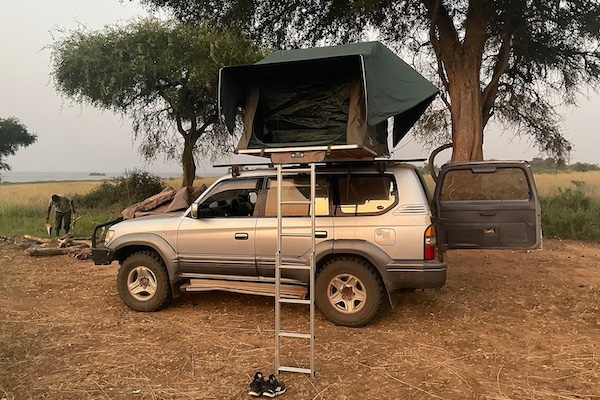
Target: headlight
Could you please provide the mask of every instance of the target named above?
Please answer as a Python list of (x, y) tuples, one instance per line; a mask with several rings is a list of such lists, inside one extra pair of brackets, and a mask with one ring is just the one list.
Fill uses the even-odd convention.
[(106, 234), (104, 242), (105, 246), (111, 241), (114, 236), (115, 232), (114, 230), (109, 230)]

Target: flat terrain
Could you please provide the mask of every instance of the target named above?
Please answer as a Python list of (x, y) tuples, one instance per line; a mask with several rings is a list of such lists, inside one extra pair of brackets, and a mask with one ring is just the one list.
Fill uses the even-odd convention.
[[(368, 327), (357, 329), (339, 328), (318, 317), (316, 323), (317, 340), (316, 379), (311, 381), (306, 375), (286, 373), (279, 375), (289, 388), (281, 398), (299, 399), (600, 399), (600, 245), (546, 240), (544, 250), (529, 252), (450, 252), (448, 280), (445, 288), (394, 295), (395, 309), (387, 309)], [(0, 243), (0, 399), (246, 399), (248, 385), (255, 371), (274, 372), (273, 299), (226, 293), (207, 293), (181, 296), (160, 313), (136, 313), (123, 306), (114, 287), (118, 265), (103, 267), (65, 256), (42, 258), (25, 256), (22, 249), (5, 241)], [(286, 365), (306, 360), (306, 341), (285, 343)], [(287, 330), (298, 329), (307, 319), (306, 308), (286, 310)]]

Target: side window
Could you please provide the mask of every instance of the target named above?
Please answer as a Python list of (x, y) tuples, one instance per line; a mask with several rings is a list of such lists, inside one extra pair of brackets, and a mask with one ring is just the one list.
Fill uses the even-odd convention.
[(371, 215), (385, 212), (394, 206), (398, 200), (397, 192), (393, 177), (387, 175), (381, 176), (347, 176), (338, 178), (336, 184), (337, 194), (335, 203), (335, 216), (341, 216)]
[(489, 171), (457, 170), (449, 171), (446, 175), (442, 184), (440, 200), (445, 201), (526, 201), (530, 199), (530, 190), (525, 171), (519, 168), (503, 168)]
[[(306, 176), (297, 176), (293, 177), (284, 177), (282, 184), (282, 201), (306, 201), (310, 200), (310, 178)], [(317, 182), (315, 203), (316, 213), (317, 216), (329, 216), (329, 186), (325, 177), (317, 177)], [(277, 216), (277, 179), (270, 179), (268, 185), (266, 201), (265, 216)], [(310, 208), (308, 204), (284, 204), (282, 207), (282, 212), (284, 216), (310, 216)]]
[(253, 216), (258, 193), (260, 180), (258, 179), (231, 179), (219, 183), (209, 194), (207, 198), (203, 199), (199, 205), (199, 212), (206, 217), (214, 216), (219, 217), (242, 217)]

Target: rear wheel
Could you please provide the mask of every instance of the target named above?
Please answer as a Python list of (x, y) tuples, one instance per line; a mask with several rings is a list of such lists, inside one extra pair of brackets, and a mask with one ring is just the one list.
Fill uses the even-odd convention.
[(378, 274), (371, 265), (359, 258), (347, 257), (340, 257), (327, 262), (319, 272), (316, 278), (315, 298), (317, 306), (325, 318), (337, 325), (357, 327), (367, 324), (380, 310), (384, 300), (385, 290)]
[(160, 258), (156, 253), (149, 251), (143, 251), (132, 254), (124, 261), (119, 270), (117, 278), (117, 286), (119, 294), (121, 298), (127, 306), (136, 311), (155, 311), (163, 307), (166, 302), (170, 299), (171, 295), (168, 276), (164, 264)]

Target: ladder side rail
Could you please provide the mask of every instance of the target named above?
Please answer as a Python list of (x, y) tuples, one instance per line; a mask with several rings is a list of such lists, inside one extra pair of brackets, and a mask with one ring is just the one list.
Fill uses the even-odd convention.
[(282, 233), (282, 190), (283, 182), (282, 165), (278, 163), (277, 168), (277, 241), (278, 239), (275, 270), (275, 283), (276, 287), (275, 300), (275, 342), (276, 362), (275, 369), (278, 373), (281, 367), (280, 362), (281, 353), (280, 355), (281, 338), (280, 333), (281, 328), (280, 324), (281, 316), (281, 304), (280, 300), (281, 292), (281, 270), (280, 266), (282, 265), (282, 242), (283, 238)]
[(316, 163), (311, 163), (311, 227), (311, 243), (310, 266), (309, 293), (310, 307), (310, 374), (313, 379), (315, 376), (315, 292), (315, 284), (316, 262), (315, 258), (316, 248), (316, 188), (317, 184), (316, 173)]

